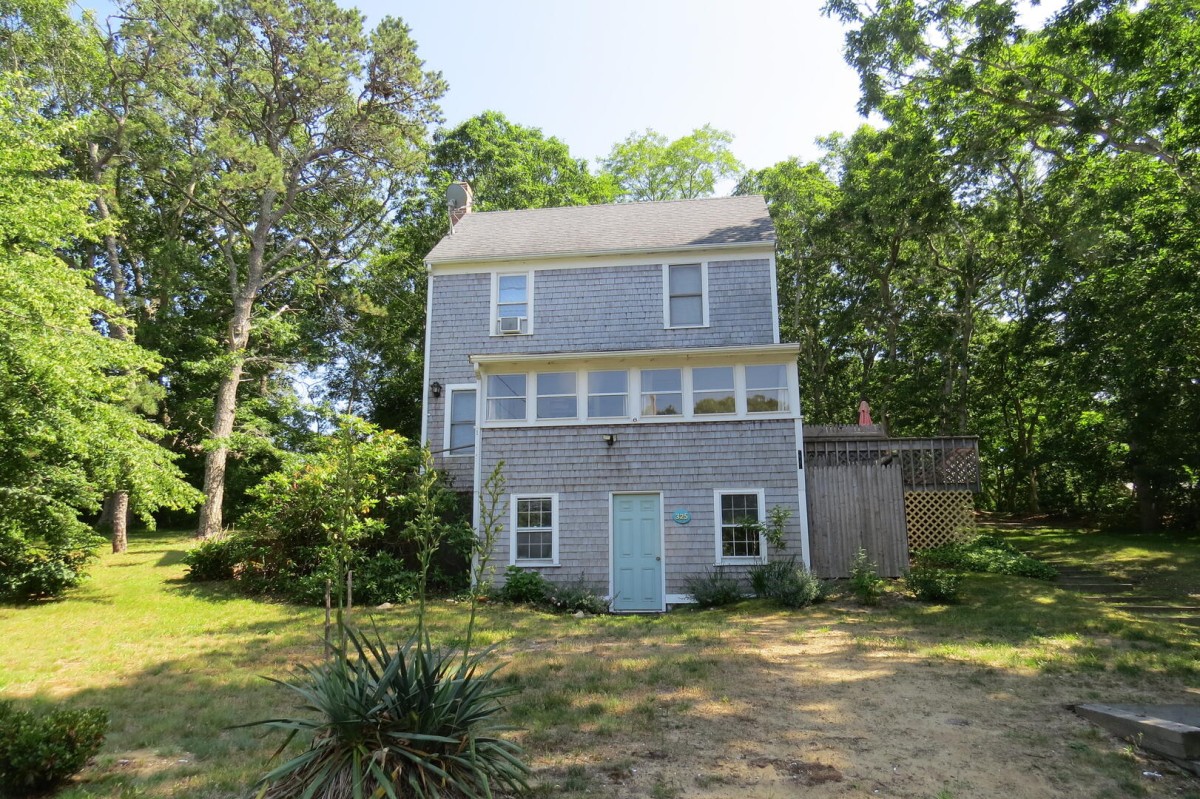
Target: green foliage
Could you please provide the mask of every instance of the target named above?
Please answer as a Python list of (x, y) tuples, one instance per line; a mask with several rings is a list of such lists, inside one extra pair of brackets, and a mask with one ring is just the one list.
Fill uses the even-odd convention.
[(272, 719), (253, 724), (288, 733), (286, 743), (299, 734), (313, 737), (310, 748), (266, 774), (261, 782), (266, 799), (302, 796), (344, 797), (385, 796), (395, 799), (403, 797), (486, 796), (525, 790), (530, 772), (519, 745), (499, 737), (500, 700), (517, 689), (498, 685), (494, 669), (484, 671), (485, 652), (463, 658), (458, 650), (434, 651), (428, 640), (415, 636), (394, 650), (351, 629), (346, 631), (347, 648), (338, 650), (327, 664), (304, 668), (296, 680), (284, 684), (301, 699), (302, 709), (316, 718)]
[(706, 125), (674, 141), (669, 141), (665, 135), (650, 129), (641, 134), (632, 133), (622, 142), (615, 144), (607, 157), (600, 161), (602, 172), (610, 175), (619, 188), (619, 199), (626, 201), (657, 201), (699, 198), (712, 195), (717, 182), (737, 176), (744, 168), (728, 148), (734, 138), (731, 133)]
[(108, 726), (108, 714), (102, 709), (55, 710), (41, 715), (17, 709), (11, 701), (0, 701), (0, 796), (21, 797), (43, 794), (57, 787), (83, 768), (89, 759), (100, 751)]
[(586, 582), (581, 574), (579, 580), (573, 583), (554, 583), (549, 585), (546, 597), (545, 603), (548, 608), (558, 612), (572, 613), (579, 611), (586, 613), (599, 615), (607, 613), (610, 606), (609, 602), (596, 592), (591, 585)]
[(541, 605), (545, 604), (550, 594), (551, 586), (537, 570), (527, 570), (514, 566), (508, 566), (505, 573), (505, 582), (498, 595), (503, 601), (520, 604)]
[(726, 574), (718, 568), (707, 570), (701, 574), (690, 576), (685, 582), (685, 590), (693, 599), (696, 605), (702, 608), (726, 606), (741, 601), (744, 597), (743, 589), (739, 580)]
[(884, 581), (879, 577), (876, 564), (870, 561), (865, 550), (860, 548), (856, 554), (851, 566), (850, 577), (850, 587), (858, 602), (864, 605), (876, 605), (882, 596)]
[(980, 535), (969, 541), (916, 552), (915, 560), (925, 566), (966, 571), (1002, 574), (1046, 580), (1054, 580), (1058, 572), (1051, 566), (1022, 553), (998, 536), (990, 535)]
[(13, 601), (25, 601), (61, 597), (67, 589), (78, 586), (86, 577), (86, 565), (96, 558), (97, 550), (106, 540), (91, 532), (86, 526), (74, 524), (58, 528), (48, 525), (42, 537), (28, 538), (17, 520), (0, 520), (0, 600)]
[[(461, 519), (456, 497), (446, 489), (435, 469), (420, 469), (424, 456), (403, 438), (352, 417), (340, 417), (341, 433), (317, 440), (313, 452), (289, 454), (280, 470), (265, 477), (252, 493), (258, 502), (244, 520), (244, 529), (217, 543), (204, 542), (187, 555), (194, 579), (218, 579), (218, 573), (231, 573), (241, 586), (252, 593), (271, 593), (312, 604), (322, 603), (327, 579), (338, 594), (344, 584), (339, 574), (352, 569), (355, 604), (409, 601), (419, 594), (422, 572), (427, 580), (443, 567), (452, 574), (450, 589), (460, 583), (474, 537)], [(441, 543), (449, 543), (449, 550), (426, 562), (420, 553), (438, 553)]]
[(183, 559), (188, 568), (185, 579), (197, 582), (233, 580), (238, 566), (247, 555), (243, 540), (230, 537), (216, 537), (200, 541), (186, 552)]
[(826, 597), (826, 591), (824, 583), (801, 565), (797, 564), (793, 556), (785, 560), (778, 560), (755, 566), (750, 569), (751, 586), (758, 597), (771, 600), (785, 607), (799, 608), (820, 602)]
[(947, 569), (920, 564), (914, 566), (904, 578), (907, 589), (919, 600), (937, 603), (952, 603), (957, 601), (962, 575)]
[(199, 495), (182, 481), (174, 456), (157, 443), (167, 438), (166, 430), (143, 417), (136, 400), (144, 393), (146, 377), (160, 366), (155, 356), (131, 343), (102, 336), (94, 321), (97, 315), (116, 325), (123, 311), (90, 290), (87, 275), (63, 262), (58, 253), (103, 231), (85, 216), (92, 189), (82, 183), (58, 177), (66, 163), (57, 152), (71, 127), (46, 120), (37, 110), (44, 98), (24, 88), (19, 74), (0, 73), (0, 256), (0, 517), (4, 548), (26, 565), (9, 564), (10, 579), (23, 569), (40, 573), (27, 590), (9, 585), (15, 592), (57, 592), (77, 580), (87, 552), (95, 545), (78, 515), (96, 511), (105, 493), (128, 490), (132, 511), (151, 524), (151, 511), (163, 507), (180, 508), (194, 505)]

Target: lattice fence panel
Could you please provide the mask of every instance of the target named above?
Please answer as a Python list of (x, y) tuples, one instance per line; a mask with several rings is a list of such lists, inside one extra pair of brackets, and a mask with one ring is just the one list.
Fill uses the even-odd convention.
[(906, 525), (910, 551), (939, 546), (972, 537), (975, 533), (973, 494), (969, 491), (909, 491), (904, 494)]

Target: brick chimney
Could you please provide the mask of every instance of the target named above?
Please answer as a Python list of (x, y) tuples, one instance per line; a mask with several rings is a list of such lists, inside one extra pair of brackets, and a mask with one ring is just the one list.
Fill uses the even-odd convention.
[(451, 232), (453, 233), (454, 228), (461, 219), (471, 212), (473, 197), (473, 193), (469, 183), (464, 181), (451, 184), (447, 189), (446, 198), (449, 212)]

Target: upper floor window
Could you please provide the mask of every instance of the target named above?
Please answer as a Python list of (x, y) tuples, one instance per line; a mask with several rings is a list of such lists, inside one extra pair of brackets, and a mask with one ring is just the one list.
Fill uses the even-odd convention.
[(473, 387), (460, 389), (452, 387), (448, 389), (449, 400), (447, 404), (448, 413), (447, 430), (445, 445), (446, 454), (450, 456), (469, 456), (475, 453), (476, 392)]
[(527, 376), (522, 373), (518, 374), (503, 374), (489, 375), (487, 382), (487, 420), (526, 420), (526, 386)]
[(736, 412), (736, 399), (733, 367), (705, 367), (692, 369), (693, 391), (693, 413), (697, 415), (714, 414), (732, 414)]
[(532, 273), (497, 273), (493, 280), (493, 334), (498, 335), (528, 333), (532, 332), (531, 326), (532, 294)]
[(705, 264), (667, 264), (664, 273), (664, 295), (666, 299), (664, 311), (666, 327), (702, 327), (708, 325), (708, 313), (706, 293), (707, 276)]
[(538, 419), (577, 419), (576, 372), (558, 372), (556, 373), (538, 373), (536, 377), (537, 385), (537, 397), (536, 414)]
[(609, 370), (588, 372), (588, 397), (587, 414), (589, 418), (617, 418), (627, 416), (628, 374), (625, 370)]
[(747, 409), (748, 413), (763, 412), (776, 412), (789, 410), (787, 374), (786, 367), (781, 365), (746, 366), (746, 381)]
[(643, 416), (678, 415), (683, 414), (682, 369), (655, 369), (641, 371), (642, 411)]

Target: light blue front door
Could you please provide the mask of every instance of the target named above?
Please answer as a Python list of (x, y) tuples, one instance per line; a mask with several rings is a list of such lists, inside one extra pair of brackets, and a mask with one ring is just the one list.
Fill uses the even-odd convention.
[(659, 494), (614, 494), (613, 499), (613, 552), (614, 594), (613, 609), (619, 611), (659, 611), (663, 609), (663, 582), (661, 542), (662, 520)]

